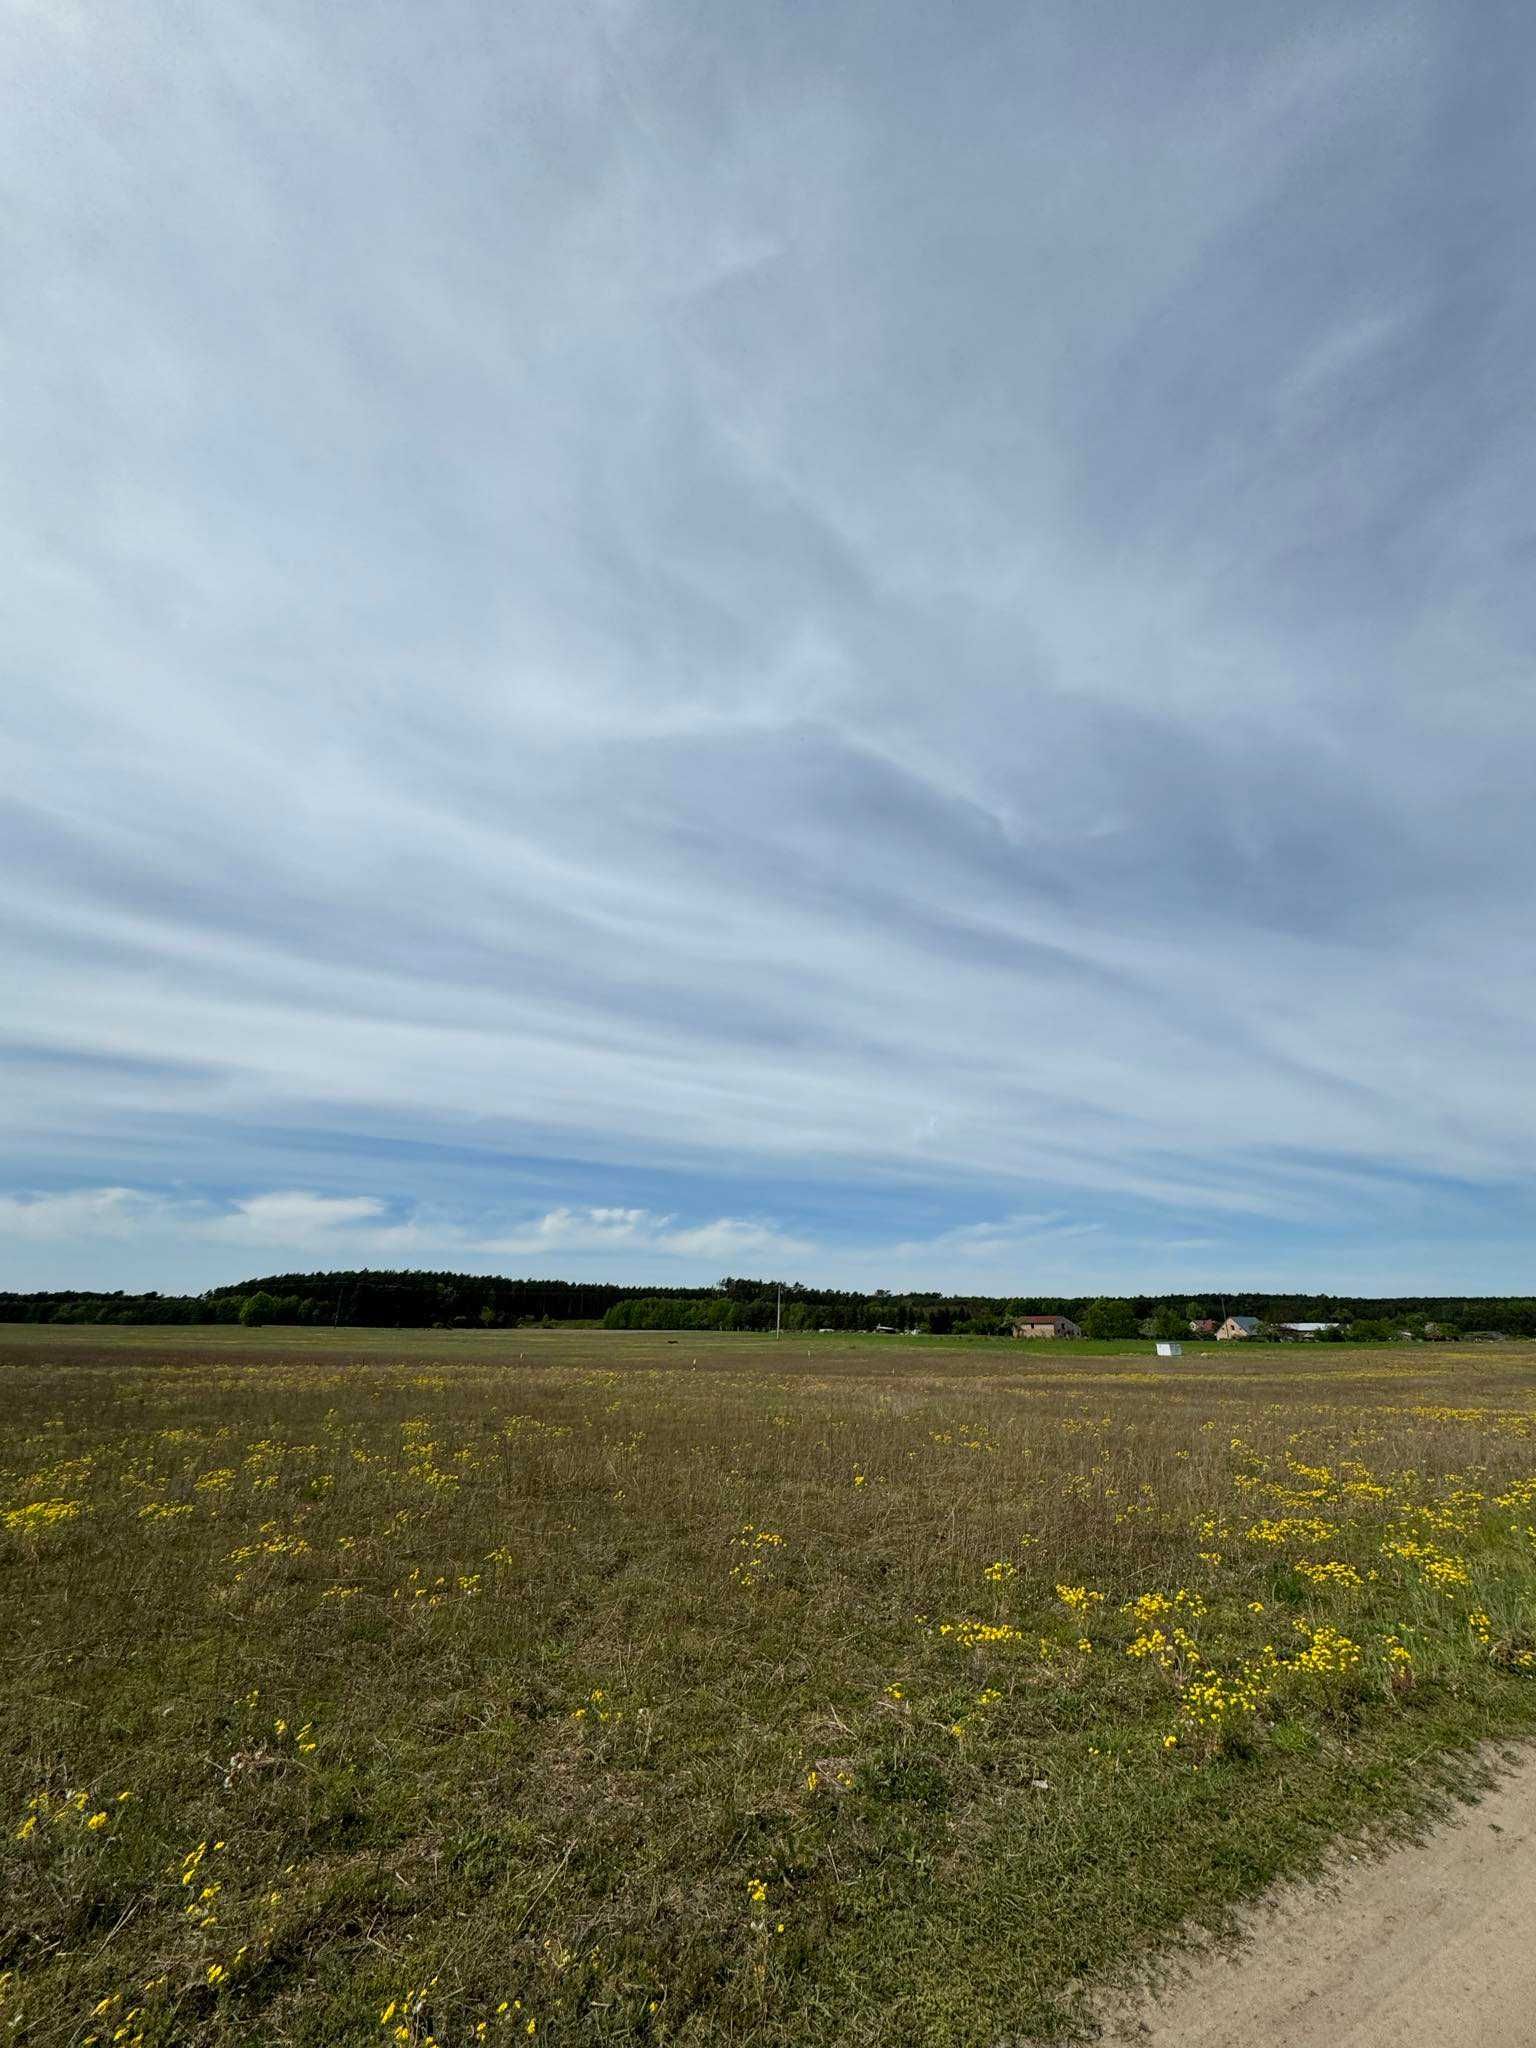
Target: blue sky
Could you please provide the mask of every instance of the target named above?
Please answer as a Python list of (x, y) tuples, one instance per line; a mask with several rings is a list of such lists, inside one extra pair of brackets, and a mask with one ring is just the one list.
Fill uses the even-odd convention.
[(0, 1096), (0, 1285), (198, 1287), (261, 1270), (370, 1262), (709, 1282), (722, 1273), (1015, 1292), (1231, 1286), (1531, 1290), (1536, 696), (1534, 20), (1520, 5), (849, 4), (189, 4), (168, 9), (9, 0), (0, 167), (4, 372)]

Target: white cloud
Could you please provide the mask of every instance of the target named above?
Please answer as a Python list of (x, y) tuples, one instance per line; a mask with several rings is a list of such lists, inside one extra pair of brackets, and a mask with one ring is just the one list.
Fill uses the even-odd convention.
[(376, 1222), (386, 1214), (385, 1204), (373, 1197), (330, 1197), (292, 1189), (237, 1199), (229, 1213), (212, 1218), (200, 1226), (205, 1234), (236, 1242), (270, 1245), (301, 1245), (357, 1224)]
[(781, 1262), (809, 1257), (818, 1249), (812, 1241), (767, 1224), (726, 1217), (705, 1224), (664, 1233), (657, 1246), (673, 1257), (709, 1260), (722, 1266), (756, 1260)]
[(161, 1209), (154, 1197), (127, 1187), (102, 1187), (32, 1195), (0, 1196), (0, 1237), (33, 1242), (68, 1241), (84, 1238), (132, 1238), (157, 1217)]
[(790, 1259), (808, 1254), (815, 1248), (805, 1240), (788, 1235), (771, 1224), (727, 1218), (691, 1225), (679, 1224), (675, 1217), (638, 1208), (595, 1207), (583, 1209), (561, 1206), (506, 1234), (473, 1243), (477, 1252), (521, 1256), (559, 1251), (582, 1255), (606, 1250), (645, 1251), (660, 1259), (705, 1260)]
[[(754, 1261), (784, 1262), (814, 1253), (816, 1246), (769, 1223), (723, 1217), (691, 1224), (639, 1206), (559, 1206), (504, 1229), (487, 1232), (473, 1221), (413, 1213), (391, 1218), (385, 1203), (372, 1196), (336, 1196), (291, 1189), (238, 1197), (224, 1203), (147, 1190), (116, 1187), (0, 1198), (0, 1239), (98, 1250), (105, 1241), (139, 1248), (147, 1259), (163, 1256), (170, 1245), (237, 1249), (249, 1260), (291, 1257), (318, 1267), (370, 1261), (390, 1265), (448, 1261), (480, 1269), (522, 1260), (538, 1271), (557, 1270), (562, 1260), (622, 1259), (628, 1273), (686, 1268), (686, 1277), (713, 1280), (722, 1266)], [(24, 1270), (0, 1279), (0, 1284), (28, 1285)], [(599, 1277), (616, 1277), (604, 1266)]]
[(615, 1246), (628, 1246), (653, 1240), (657, 1224), (668, 1219), (655, 1219), (643, 1208), (595, 1207), (581, 1209), (561, 1205), (504, 1234), (480, 1240), (476, 1248), (484, 1252), (512, 1255), (535, 1254), (558, 1250), (583, 1251)]

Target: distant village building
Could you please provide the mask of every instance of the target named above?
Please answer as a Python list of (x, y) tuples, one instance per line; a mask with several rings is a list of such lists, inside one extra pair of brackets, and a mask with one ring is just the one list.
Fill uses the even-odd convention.
[(1340, 1327), (1337, 1321), (1304, 1321), (1283, 1323), (1279, 1327), (1283, 1336), (1304, 1339), (1314, 1339)]
[(1215, 1336), (1219, 1327), (1217, 1318), (1208, 1317), (1191, 1320), (1189, 1327), (1192, 1334), (1207, 1336)]
[(1248, 1339), (1256, 1336), (1259, 1328), (1259, 1319), (1253, 1316), (1231, 1315), (1220, 1325), (1215, 1334), (1218, 1340)]
[(1015, 1319), (1012, 1328), (1013, 1338), (1073, 1338), (1082, 1336), (1081, 1328), (1065, 1315), (1026, 1315)]

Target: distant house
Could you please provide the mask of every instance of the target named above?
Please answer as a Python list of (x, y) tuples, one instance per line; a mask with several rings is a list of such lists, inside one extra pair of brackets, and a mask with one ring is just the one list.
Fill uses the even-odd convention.
[(1279, 1327), (1283, 1336), (1301, 1339), (1317, 1339), (1327, 1332), (1340, 1328), (1339, 1322), (1333, 1321), (1304, 1321), (1283, 1323)]
[(1218, 1327), (1215, 1334), (1218, 1340), (1250, 1339), (1257, 1335), (1259, 1327), (1259, 1319), (1253, 1316), (1231, 1315)]
[(1219, 1325), (1216, 1318), (1201, 1318), (1191, 1320), (1189, 1327), (1192, 1334), (1207, 1336), (1213, 1336), (1217, 1333)]
[(1014, 1320), (1012, 1328), (1013, 1338), (1073, 1338), (1082, 1336), (1081, 1328), (1065, 1315), (1025, 1315)]

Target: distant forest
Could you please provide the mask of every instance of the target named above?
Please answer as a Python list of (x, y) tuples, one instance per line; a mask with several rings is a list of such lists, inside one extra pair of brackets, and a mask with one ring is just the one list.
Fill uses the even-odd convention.
[[(273, 1324), (399, 1328), (494, 1328), (598, 1321), (610, 1328), (773, 1330), (781, 1291), (776, 1281), (728, 1277), (713, 1288), (663, 1288), (416, 1271), (362, 1271), (267, 1275), (190, 1296), (88, 1292), (0, 1293), (0, 1323)], [(992, 1296), (843, 1291), (784, 1284), (781, 1315), (785, 1331), (873, 1332), (882, 1329), (929, 1335), (1008, 1335), (1015, 1315), (1059, 1312), (1105, 1335), (1173, 1334), (1198, 1317), (1245, 1313), (1267, 1324), (1306, 1321), (1339, 1323), (1350, 1339), (1379, 1341), (1403, 1330), (1420, 1335), (1492, 1334), (1536, 1337), (1536, 1300), (1504, 1297), (1356, 1297), (1214, 1290), (1196, 1297), (1181, 1293), (1109, 1301), (1082, 1296)]]

